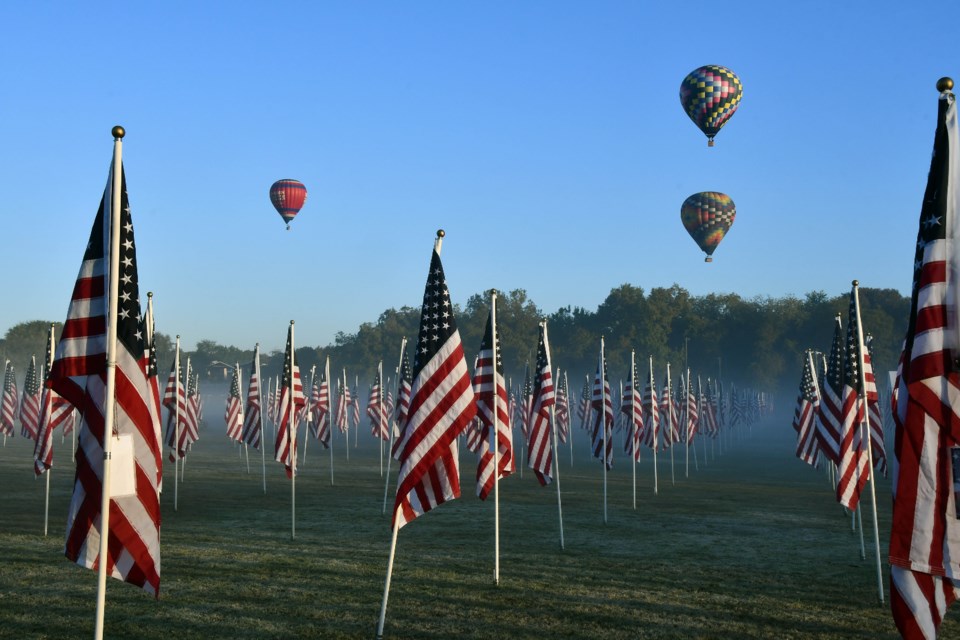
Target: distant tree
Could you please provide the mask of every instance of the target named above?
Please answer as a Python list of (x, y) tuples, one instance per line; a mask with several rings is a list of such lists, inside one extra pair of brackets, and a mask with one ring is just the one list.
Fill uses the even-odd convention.
[[(17, 371), (21, 373), (25, 370), (31, 356), (36, 356), (38, 364), (45, 362), (45, 353), (51, 321), (34, 320), (16, 324), (8, 330), (0, 344), (0, 349), (5, 357), (13, 363)], [(58, 342), (63, 323), (53, 323), (55, 327), (55, 337)]]

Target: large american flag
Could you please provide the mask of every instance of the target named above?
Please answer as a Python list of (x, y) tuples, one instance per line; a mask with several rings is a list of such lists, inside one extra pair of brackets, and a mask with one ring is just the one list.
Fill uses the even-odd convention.
[(345, 371), (343, 380), (338, 379), (338, 395), (336, 407), (336, 425), (341, 433), (346, 433), (349, 427), (349, 408), (352, 402), (350, 390), (345, 382), (346, 376)]
[(821, 393), (819, 409), (816, 415), (816, 435), (819, 442), (820, 449), (824, 456), (834, 464), (838, 465), (840, 461), (840, 435), (843, 418), (842, 393), (843, 361), (844, 356), (843, 335), (839, 313), (835, 318), (834, 333), (825, 379), (821, 381)]
[(275, 460), (284, 465), (288, 477), (292, 477), (296, 472), (296, 456), (297, 425), (294, 415), (305, 403), (299, 369), (295, 362), (295, 358), (293, 346), (293, 322), (288, 328), (281, 385), (279, 392), (278, 419), (275, 443)]
[(637, 386), (636, 367), (634, 362), (632, 362), (623, 391), (620, 408), (620, 412), (626, 417), (626, 430), (624, 436), (624, 453), (628, 456), (632, 456), (634, 461), (640, 461), (640, 445), (644, 430), (643, 417), (642, 397)]
[[(477, 406), (477, 418), (480, 422), (480, 454), (477, 472), (477, 496), (484, 501), (493, 489), (495, 480), (494, 475), (495, 457), (491, 441), (491, 435), (494, 422), (494, 412), (496, 412), (497, 432), (496, 431), (498, 478), (504, 478), (515, 470), (511, 432), (510, 413), (501, 355), (499, 333), (493, 323), (494, 309), (492, 306), (481, 343), (472, 384)], [(494, 340), (496, 344), (496, 361), (494, 361)]]
[(660, 436), (660, 414), (657, 394), (653, 372), (652, 361), (649, 369), (648, 378), (644, 390), (642, 399), (643, 407), (643, 413), (642, 417), (644, 426), (643, 439), (644, 444), (652, 449), (656, 449)]
[(259, 344), (257, 344), (254, 351), (248, 388), (242, 433), (242, 441), (256, 449), (260, 449), (262, 437), (261, 401), (259, 370)]
[(316, 426), (315, 433), (317, 439), (323, 445), (324, 449), (328, 449), (330, 445), (331, 431), (331, 416), (329, 370), (329, 358), (327, 358), (324, 370), (321, 373), (319, 384), (315, 385), (312, 399), (314, 408), (314, 422)]
[(673, 388), (671, 384), (670, 375), (669, 364), (661, 393), (660, 406), (659, 408), (662, 419), (662, 431), (661, 448), (665, 449), (670, 446), (679, 441), (679, 417), (676, 403), (673, 397)]
[(889, 560), (891, 565), (891, 608), (897, 628), (905, 638), (934, 638), (945, 611), (960, 593), (960, 523), (958, 519), (957, 498), (960, 463), (957, 446), (960, 441), (960, 378), (957, 367), (957, 276), (956, 217), (960, 208), (960, 145), (955, 98), (947, 89), (940, 96), (933, 156), (920, 215), (914, 266), (911, 312), (899, 369), (895, 410), (894, 464), (892, 475), (894, 494)]
[(569, 391), (566, 373), (561, 377), (559, 368), (557, 374), (558, 381), (556, 395), (555, 420), (559, 442), (565, 444), (568, 438), (570, 429), (570, 418)]
[(240, 375), (239, 365), (237, 365), (234, 371), (231, 382), (230, 389), (226, 402), (225, 412), (224, 416), (226, 427), (226, 433), (227, 437), (238, 442), (242, 439), (243, 419), (242, 404), (239, 379)]
[(685, 398), (686, 440), (687, 445), (692, 445), (699, 425), (698, 399), (693, 389), (689, 370), (687, 370), (687, 376), (683, 386), (683, 395)]
[(36, 365), (36, 357), (32, 356), (24, 381), (24, 385), (19, 412), (19, 417), (21, 424), (21, 436), (36, 440), (39, 428), (40, 410), (40, 381)]
[(15, 378), (14, 366), (9, 360), (5, 360), (5, 371), (2, 396), (2, 406), (0, 406), (0, 433), (6, 436), (14, 437), (15, 433), (15, 425), (17, 410), (19, 405), (18, 394)]
[(553, 383), (547, 326), (545, 322), (539, 324), (539, 335), (537, 357), (532, 391), (529, 434), (528, 439), (528, 467), (533, 470), (541, 485), (545, 485), (552, 481), (553, 447), (550, 414), (550, 408), (555, 405), (555, 396)]
[(391, 436), (390, 429), (390, 412), (382, 388), (382, 361), (378, 364), (378, 368), (373, 385), (371, 388), (368, 403), (366, 408), (366, 412), (371, 421), (371, 432), (374, 437), (378, 437), (382, 440), (389, 441)]
[(474, 394), (439, 254), (434, 249), (425, 289), (417, 345), (413, 367), (409, 416), (398, 444), (400, 466), (393, 522), (400, 527), (437, 506), (460, 495), (459, 468), (456, 440), (475, 416)]
[[(147, 376), (148, 363), (140, 323), (140, 309), (134, 236), (125, 183), (121, 170), (121, 208), (118, 227), (120, 252), (119, 273), (109, 272), (109, 249), (111, 245), (111, 204), (112, 168), (81, 265), (50, 376), (50, 386), (78, 409), (82, 416), (76, 453), (76, 479), (68, 516), (65, 555), (73, 561), (92, 570), (102, 561), (110, 575), (138, 586), (158, 597), (160, 582), (160, 511), (158, 487), (160, 443), (155, 438), (159, 423)], [(132, 442), (134, 493), (115, 496), (110, 499), (108, 558), (99, 558), (101, 530), (101, 500), (105, 437)], [(115, 358), (115, 414), (112, 429), (105, 429), (106, 404), (114, 400), (106, 397), (108, 325), (115, 322), (117, 338)], [(116, 278), (119, 294), (115, 309), (110, 312), (108, 296), (111, 278)], [(114, 453), (113, 473), (121, 473), (122, 466)]]
[(863, 391), (860, 374), (859, 319), (855, 303), (855, 291), (851, 289), (844, 366), (843, 385), (841, 395), (841, 422), (839, 460), (837, 467), (837, 499), (844, 506), (852, 510), (856, 509), (863, 489), (869, 478), (867, 444), (863, 440), (864, 406), (862, 401)]
[[(34, 467), (35, 475), (39, 476), (52, 467), (53, 453), (53, 433), (58, 425), (72, 423), (74, 408), (70, 403), (47, 385), (42, 392), (41, 408), (38, 431), (34, 452)], [(46, 369), (49, 373), (53, 362), (55, 346), (54, 328), (51, 324), (48, 338), (47, 359)]]
[(593, 456), (605, 464), (608, 470), (612, 468), (613, 457), (612, 432), (614, 421), (613, 403), (610, 393), (610, 387), (607, 372), (607, 364), (603, 354), (603, 346), (601, 341), (601, 353), (594, 381), (592, 397), (592, 407), (595, 417), (592, 434)]
[(792, 425), (798, 435), (796, 453), (797, 457), (811, 466), (817, 466), (819, 459), (819, 447), (815, 432), (815, 416), (819, 406), (819, 398), (812, 352), (808, 351), (804, 355), (804, 362), (796, 408)]

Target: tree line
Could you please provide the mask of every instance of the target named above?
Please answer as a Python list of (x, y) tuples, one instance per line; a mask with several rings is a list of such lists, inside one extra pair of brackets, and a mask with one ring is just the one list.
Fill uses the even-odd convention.
[[(728, 380), (758, 389), (794, 392), (799, 383), (804, 349), (829, 351), (836, 313), (846, 327), (850, 292), (831, 296), (820, 290), (802, 296), (744, 298), (734, 293), (713, 293), (696, 297), (678, 285), (645, 290), (629, 283), (615, 287), (595, 310), (566, 306), (546, 315), (522, 289), (498, 293), (498, 321), (505, 374), (516, 384), (522, 381), (526, 365), (535, 366), (539, 321), (547, 321), (553, 365), (570, 373), (571, 394), (579, 392), (584, 375), (596, 371), (600, 337), (604, 336), (610, 380), (626, 379), (631, 350), (635, 351), (640, 375), (645, 377), (648, 356), (652, 356), (658, 384), (662, 383), (667, 361), (677, 375), (686, 362), (694, 375)], [(335, 375), (346, 367), (351, 384), (355, 376), (369, 383), (380, 359), (391, 376), (397, 364), (402, 337), (407, 337), (410, 352), (415, 346), (421, 309), (406, 306), (384, 310), (376, 321), (361, 324), (355, 333), (338, 332), (330, 345), (298, 348), (295, 353), (302, 372), (322, 365), (328, 355)], [(859, 289), (864, 332), (873, 335), (873, 358), (882, 389), (883, 372), (896, 368), (909, 314), (910, 299), (891, 289)], [(13, 362), (21, 378), (33, 354), (41, 364), (51, 322), (38, 320), (16, 324), (0, 341), (0, 353)], [(222, 381), (224, 367), (238, 363), (246, 370), (254, 352), (203, 338), (192, 351), (182, 353), (203, 378)], [(480, 292), (454, 308), (465, 352), (470, 361), (479, 348), (489, 308), (489, 294)], [(168, 334), (157, 332), (157, 355), (161, 378), (165, 379), (173, 360), (174, 343)], [(282, 368), (283, 352), (277, 350), (262, 354), (262, 376), (276, 376)], [(57, 338), (62, 325), (55, 323)]]

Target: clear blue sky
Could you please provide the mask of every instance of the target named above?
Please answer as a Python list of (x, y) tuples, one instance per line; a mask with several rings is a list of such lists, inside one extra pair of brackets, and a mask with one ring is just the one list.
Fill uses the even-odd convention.
[[(158, 331), (181, 335), (189, 348), (202, 338), (243, 347), (282, 348), (287, 322), (296, 319), (298, 345), (324, 345), (391, 307), (420, 304), (435, 229), (447, 229), (442, 256), (455, 303), (487, 288), (524, 289), (545, 313), (569, 304), (594, 309), (614, 287), (626, 282), (648, 289), (677, 283), (694, 293), (735, 292), (745, 296), (844, 292), (855, 277), (865, 286), (909, 290), (918, 214), (932, 147), (939, 76), (960, 77), (960, 2), (551, 2), (323, 2), (3, 3), (0, 7), (0, 54), (5, 62), (0, 123), (4, 262), (0, 334), (21, 320), (63, 318), (110, 162), (113, 124), (125, 125), (124, 158), (137, 239), (141, 289), (155, 292)], [(703, 63), (733, 68), (745, 85), (741, 107), (710, 148), (678, 104), (680, 81)], [(679, 206), (692, 192), (724, 191), (737, 203), (737, 221), (709, 265), (680, 223)], [(307, 185), (310, 198), (288, 233), (269, 202), (268, 188), (276, 178), (297, 178)]]

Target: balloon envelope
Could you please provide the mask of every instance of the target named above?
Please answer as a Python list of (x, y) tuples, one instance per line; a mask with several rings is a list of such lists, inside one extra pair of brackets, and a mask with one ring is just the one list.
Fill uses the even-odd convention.
[(742, 95), (742, 85), (739, 78), (730, 69), (717, 65), (705, 65), (693, 71), (684, 78), (680, 88), (680, 101), (685, 111), (692, 121), (707, 135), (709, 146), (713, 146), (713, 138), (738, 108)]
[(685, 200), (681, 208), (681, 219), (684, 226), (690, 235), (698, 245), (707, 255), (705, 261), (711, 262), (713, 253), (732, 225), (736, 215), (735, 205), (730, 197), (725, 194), (717, 192), (701, 192), (692, 195)]
[(307, 193), (306, 187), (299, 181), (291, 179), (283, 179), (275, 182), (270, 189), (270, 199), (277, 211), (288, 225), (296, 216), (306, 201)]

